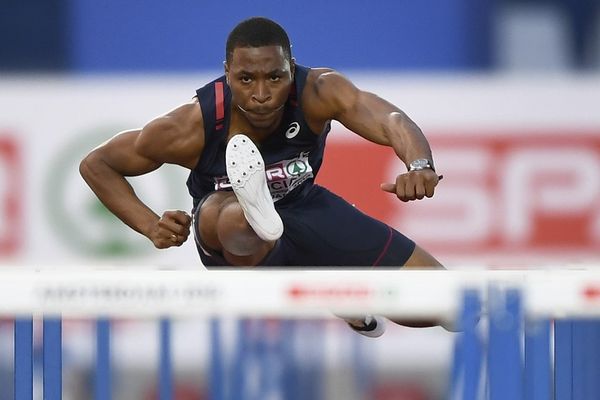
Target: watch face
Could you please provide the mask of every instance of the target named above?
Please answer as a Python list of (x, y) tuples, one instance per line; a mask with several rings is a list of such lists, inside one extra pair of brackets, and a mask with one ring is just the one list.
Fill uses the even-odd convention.
[(421, 169), (430, 167), (429, 160), (425, 159), (418, 159), (416, 160), (415, 160), (410, 163), (410, 167), (413, 169)]

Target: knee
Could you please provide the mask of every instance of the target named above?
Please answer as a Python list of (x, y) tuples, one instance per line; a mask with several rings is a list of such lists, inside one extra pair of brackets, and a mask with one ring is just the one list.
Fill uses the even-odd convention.
[(208, 247), (214, 250), (220, 251), (222, 247), (218, 238), (218, 223), (221, 212), (224, 207), (235, 199), (233, 192), (215, 192), (206, 198), (197, 211), (196, 225), (194, 228), (202, 243)]
[(245, 256), (253, 253), (264, 245), (263, 241), (257, 236), (248, 223), (245, 217), (242, 209), (233, 192), (215, 192), (208, 197), (201, 205), (197, 215), (197, 232), (201, 240), (202, 244), (213, 250), (225, 253), (225, 252), (240, 256)]

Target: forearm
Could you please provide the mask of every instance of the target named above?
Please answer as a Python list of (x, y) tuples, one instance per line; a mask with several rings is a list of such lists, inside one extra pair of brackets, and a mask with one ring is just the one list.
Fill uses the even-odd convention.
[(118, 218), (131, 228), (145, 236), (149, 237), (151, 227), (152, 227), (160, 217), (155, 213), (138, 198), (133, 188), (125, 178), (108, 165), (98, 156), (91, 152), (80, 164), (80, 172), (83, 178), (102, 203)]
[(351, 106), (345, 108), (339, 120), (349, 129), (370, 141), (375, 143), (392, 147), (399, 158), (407, 165), (417, 159), (427, 159), (432, 161), (432, 156), (429, 144), (420, 128), (402, 111), (392, 104), (371, 93), (358, 91), (354, 93), (354, 98), (349, 94)]
[(430, 146), (426, 138), (421, 130), (414, 121), (413, 121), (404, 113), (400, 111), (390, 112), (384, 128), (384, 132), (389, 144), (394, 150), (398, 157), (404, 162), (407, 167), (410, 162), (419, 159), (428, 159), (433, 167), (433, 160)]

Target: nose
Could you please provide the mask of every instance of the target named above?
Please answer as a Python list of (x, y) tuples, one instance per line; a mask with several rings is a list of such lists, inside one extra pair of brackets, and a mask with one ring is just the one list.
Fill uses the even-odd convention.
[(271, 98), (271, 94), (267, 84), (263, 82), (258, 81), (254, 92), (252, 96), (252, 99), (262, 104), (270, 100)]

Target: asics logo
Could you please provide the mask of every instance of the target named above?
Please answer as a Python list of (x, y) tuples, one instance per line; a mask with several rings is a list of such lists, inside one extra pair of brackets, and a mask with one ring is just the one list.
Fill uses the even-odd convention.
[(300, 126), (298, 122), (292, 122), (287, 130), (285, 134), (286, 138), (291, 139), (295, 137), (300, 131)]

